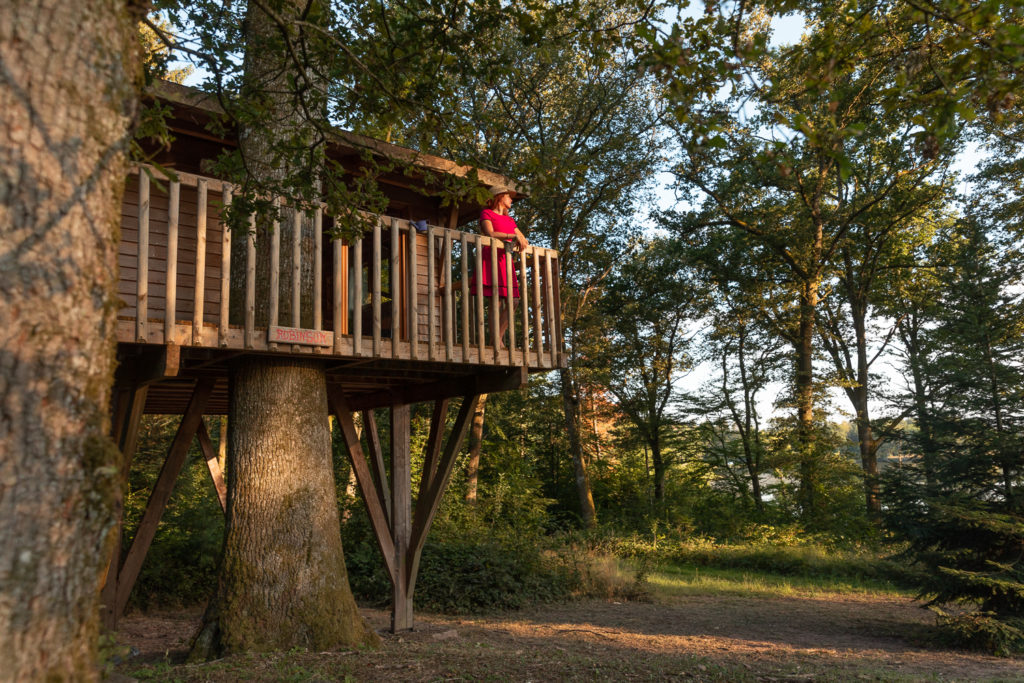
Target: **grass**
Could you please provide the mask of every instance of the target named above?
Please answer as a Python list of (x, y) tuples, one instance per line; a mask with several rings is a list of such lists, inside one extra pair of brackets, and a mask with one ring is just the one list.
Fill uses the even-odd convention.
[(769, 597), (803, 597), (841, 594), (866, 595), (874, 594), (912, 596), (912, 592), (900, 588), (885, 580), (850, 577), (818, 576), (803, 576), (742, 569), (689, 565), (664, 564), (649, 572), (647, 579), (650, 590), (656, 595), (674, 596), (685, 595), (727, 595)]

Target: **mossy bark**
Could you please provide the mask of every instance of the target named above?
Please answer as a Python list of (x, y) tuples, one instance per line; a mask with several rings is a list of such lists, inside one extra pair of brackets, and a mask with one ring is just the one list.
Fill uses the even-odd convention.
[(0, 681), (85, 680), (95, 679), (99, 620), (99, 582), (108, 558), (113, 521), (112, 507), (121, 458), (109, 436), (109, 400), (115, 353), (117, 242), (129, 136), (138, 100), (140, 58), (131, 4), (122, 0), (0, 0), (0, 313), (3, 341), (0, 350)]
[(232, 369), (229, 419), (227, 528), (218, 591), (206, 615), (204, 627), (194, 649), (193, 658), (207, 658), (236, 652), (282, 650), (298, 647), (317, 651), (376, 645), (379, 639), (360, 617), (349, 587), (340, 534), (339, 514), (335, 496), (324, 369), (315, 361), (283, 358), (240, 363)]

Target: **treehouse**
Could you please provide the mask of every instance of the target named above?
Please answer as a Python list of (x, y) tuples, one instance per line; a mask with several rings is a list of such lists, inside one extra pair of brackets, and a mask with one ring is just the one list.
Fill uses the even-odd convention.
[[(278, 354), (320, 359), (326, 367), (330, 410), (337, 417), (393, 588), (393, 630), (412, 628), (412, 596), (420, 552), (450, 475), (479, 394), (525, 387), (528, 374), (563, 367), (557, 251), (534, 245), (490, 261), (492, 283), (498, 281), (497, 267), (505, 267), (507, 281), (518, 280), (520, 297), (482, 286), (485, 248), (504, 255), (506, 245), (478, 233), (479, 205), (466, 202), (442, 208), (436, 177), (477, 178), (482, 185), (510, 184), (507, 178), (341, 131), (329, 143), (329, 155), (355, 173), (368, 155), (407, 162), (423, 173), (391, 172), (377, 178), (389, 201), (385, 214), (367, 216), (371, 227), (362, 237), (346, 241), (329, 239), (332, 217), (323, 207), (310, 213), (289, 209), (287, 198), (276, 199), (279, 210), (269, 237), (225, 229), (219, 218), (234, 196), (231, 184), (202, 175), (202, 163), (235, 143), (210, 134), (205, 124), (219, 111), (214, 103), (188, 88), (163, 84), (159, 96), (172, 110), (171, 128), (176, 142), (155, 161), (175, 174), (171, 180), (146, 165), (135, 168), (126, 179), (118, 256), (117, 350), (119, 362), (113, 398), (113, 433), (125, 456), (125, 476), (135, 449), (140, 418), (146, 413), (183, 415), (139, 527), (126, 550), (118, 549), (103, 588), (107, 623), (112, 625), (124, 609), (193, 438), (197, 438), (224, 506), (226, 488), (203, 416), (228, 413), (228, 364), (246, 354)], [(409, 442), (409, 404), (435, 403), (423, 472), (413, 511)], [(391, 410), (392, 432), (389, 467), (376, 432), (373, 410)], [(450, 398), (463, 398), (447, 440), (443, 437)], [(499, 335), (499, 310), (512, 311), (508, 335)], [(364, 435), (357, 435), (352, 415), (363, 410)], [(256, 239), (266, 239), (257, 255)]]

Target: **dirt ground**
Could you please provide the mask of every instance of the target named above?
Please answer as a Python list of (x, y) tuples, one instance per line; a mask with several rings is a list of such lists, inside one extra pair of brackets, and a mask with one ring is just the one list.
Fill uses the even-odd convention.
[(386, 611), (364, 610), (365, 618), (382, 633), (383, 647), (377, 651), (306, 653), (236, 657), (200, 665), (179, 664), (201, 613), (197, 610), (130, 616), (122, 621), (118, 639), (140, 652), (118, 666), (118, 673), (149, 680), (218, 681), (247, 680), (274, 681), (459, 681), (466, 680), (527, 681), (597, 680), (852, 681), (1024, 681), (1024, 661), (928, 647), (934, 617), (909, 599), (873, 595), (788, 598), (693, 596), (658, 598), (654, 603), (594, 601), (544, 606), (517, 613), (466, 618), (418, 614), (416, 631), (393, 635), (385, 633), (389, 617)]

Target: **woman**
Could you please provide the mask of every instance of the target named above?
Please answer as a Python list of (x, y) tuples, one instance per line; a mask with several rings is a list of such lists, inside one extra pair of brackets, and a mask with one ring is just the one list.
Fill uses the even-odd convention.
[[(510, 316), (507, 305), (508, 281), (507, 260), (511, 255), (509, 245), (514, 242), (520, 251), (528, 247), (528, 241), (508, 213), (512, 205), (514, 190), (506, 186), (491, 186), (490, 191), (492, 195), (480, 217), (481, 232), (486, 236), (505, 241), (506, 247), (500, 252), (505, 258), (499, 258), (497, 265), (497, 290), (501, 303), (499, 322), (500, 331), (498, 343), (504, 348), (503, 340), (509, 325)], [(492, 295), (491, 259), (494, 247), (486, 247), (482, 254), (482, 287), (484, 296), (488, 297)], [(513, 273), (512, 294), (514, 298), (520, 298), (518, 269), (513, 258)], [(475, 277), (473, 285), (475, 292)]]

